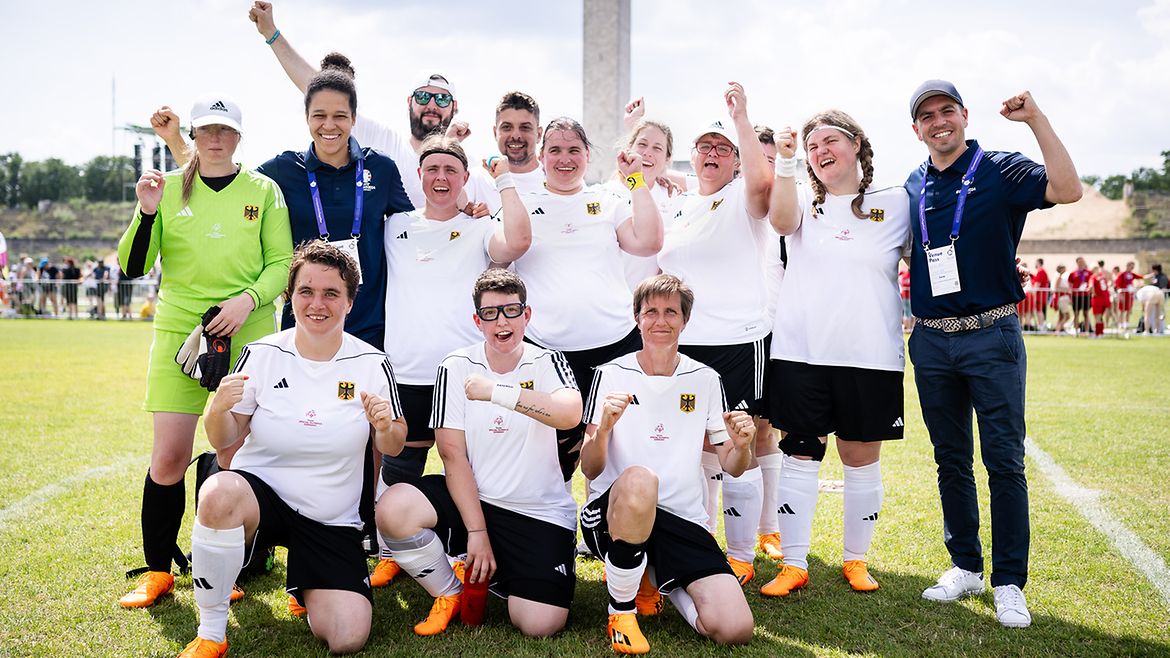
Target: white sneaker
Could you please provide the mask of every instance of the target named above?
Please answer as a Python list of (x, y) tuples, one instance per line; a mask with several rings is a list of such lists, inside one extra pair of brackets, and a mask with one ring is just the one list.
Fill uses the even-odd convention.
[(1031, 616), (1027, 608), (1025, 597), (1021, 590), (1015, 585), (995, 586), (994, 593), (997, 620), (1006, 628), (1027, 628), (1031, 623)]
[(979, 572), (971, 572), (955, 566), (941, 575), (937, 583), (923, 591), (922, 597), (929, 600), (944, 602), (951, 602), (968, 595), (980, 594), (984, 592), (983, 574)]

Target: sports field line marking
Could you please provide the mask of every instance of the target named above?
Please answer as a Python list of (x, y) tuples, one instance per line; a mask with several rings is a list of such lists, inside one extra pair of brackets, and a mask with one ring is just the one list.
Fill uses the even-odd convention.
[(23, 498), (0, 510), (0, 531), (5, 530), (8, 523), (26, 515), (42, 504), (73, 489), (88, 480), (104, 476), (122, 470), (131, 464), (142, 460), (142, 455), (126, 455), (107, 465), (91, 468), (43, 487), (31, 493)]
[(1071, 478), (1063, 468), (1030, 437), (1025, 437), (1026, 454), (1033, 458), (1059, 495), (1079, 511), (1082, 516), (1107, 537), (1120, 554), (1138, 569), (1160, 594), (1166, 606), (1170, 609), (1170, 569), (1162, 558), (1145, 544), (1140, 538), (1112, 515), (1099, 501), (1102, 492), (1083, 487)]

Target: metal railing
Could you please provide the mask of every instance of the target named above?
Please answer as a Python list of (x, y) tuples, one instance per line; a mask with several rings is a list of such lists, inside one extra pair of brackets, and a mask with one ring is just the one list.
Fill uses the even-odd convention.
[(152, 319), (156, 305), (158, 282), (154, 279), (140, 279), (117, 281), (98, 281), (91, 279), (72, 281), (41, 279), (10, 279), (1, 283), (3, 301), (0, 305), (0, 316), (9, 317), (74, 319)]

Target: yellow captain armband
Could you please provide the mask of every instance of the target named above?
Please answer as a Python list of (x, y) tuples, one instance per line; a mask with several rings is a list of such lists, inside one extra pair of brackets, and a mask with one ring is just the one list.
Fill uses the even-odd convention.
[(628, 188), (631, 192), (642, 187), (646, 187), (645, 181), (642, 172), (635, 172), (625, 178), (625, 182)]

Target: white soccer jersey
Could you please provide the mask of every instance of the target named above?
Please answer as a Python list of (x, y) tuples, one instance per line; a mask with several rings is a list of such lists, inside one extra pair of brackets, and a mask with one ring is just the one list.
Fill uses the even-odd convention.
[(250, 434), (232, 460), (232, 468), (251, 473), (267, 483), (286, 504), (306, 517), (328, 525), (362, 527), (358, 511), (371, 432), (360, 397), (363, 391), (390, 400), (394, 418), (402, 416), (393, 371), (384, 354), (346, 333), (340, 349), (330, 361), (311, 361), (299, 356), (294, 343), (295, 327), (246, 345), (239, 358), (236, 371), (248, 374), (243, 398), (231, 411), (251, 417)]
[(462, 430), (465, 435), (468, 456), (477, 484), (481, 501), (572, 530), (576, 530), (576, 503), (566, 489), (559, 466), (556, 429), (514, 411), (509, 411), (488, 401), (468, 401), (463, 384), (468, 375), (477, 374), (494, 381), (548, 393), (564, 388), (578, 389), (572, 373), (562, 354), (524, 343), (524, 352), (515, 370), (504, 374), (493, 372), (488, 365), (483, 341), (453, 352), (442, 361), (435, 380), (434, 402), (430, 422), (432, 428)]
[(418, 172), (419, 164), (418, 155), (411, 144), (409, 135), (398, 132), (364, 115), (359, 114), (351, 132), (352, 136), (358, 141), (359, 145), (376, 149), (393, 160), (399, 169), (402, 185), (414, 208), (423, 208), (426, 202)]
[[(502, 206), (501, 196), (495, 185), (495, 181), (487, 171), (483, 169), (481, 161), (469, 159), (471, 174), (465, 188), (467, 196), (470, 201), (485, 203), (493, 216)], [(517, 193), (521, 195), (544, 190), (545, 175), (542, 168), (538, 167), (530, 173), (511, 173)]]
[(596, 185), (571, 196), (543, 191), (523, 196), (522, 200), (530, 216), (533, 237), (530, 249), (512, 265), (525, 282), (533, 312), (526, 334), (537, 343), (556, 350), (577, 351), (611, 344), (623, 338), (633, 330), (632, 297), (625, 281), (617, 235), (617, 227), (631, 216), (629, 203)]
[[(622, 251), (621, 255), (624, 268), (624, 276), (628, 286), (632, 292), (640, 282), (659, 273), (657, 255), (647, 256), (636, 256)], [(659, 184), (649, 188), (664, 223), (674, 216), (681, 204), (682, 194), (670, 196), (664, 187)], [(603, 185), (606, 189), (629, 202), (632, 194), (622, 179), (609, 181)]]
[[(635, 396), (611, 432), (606, 465), (602, 473), (589, 483), (588, 502), (592, 502), (610, 488), (619, 475), (630, 466), (640, 465), (652, 469), (659, 478), (658, 507), (699, 524), (705, 524), (708, 518), (703, 499), (705, 485), (701, 465), (704, 437), (707, 432), (720, 432), (726, 438), (723, 414), (727, 408), (721, 380), (714, 370), (682, 354), (674, 375), (668, 376), (646, 376), (637, 361), (636, 353), (631, 353), (598, 367), (585, 408), (585, 424), (597, 424), (607, 393), (622, 392)], [(722, 442), (713, 435), (713, 443)]]
[(902, 186), (867, 190), (862, 207), (868, 218), (857, 219), (850, 206), (855, 194), (836, 196), (828, 194), (824, 203), (813, 215), (811, 190), (803, 184), (797, 186), (801, 226), (786, 240), (788, 264), (777, 298), (771, 350), (771, 358), (819, 365), (842, 366), (892, 371), (904, 371), (902, 316), (898, 271), (898, 260), (908, 251), (910, 236), (909, 200)]
[(769, 323), (774, 323), (776, 311), (776, 300), (778, 296), (779, 287), (784, 277), (785, 266), (781, 256), (781, 243), (784, 238), (776, 234), (768, 235), (766, 245), (765, 268), (766, 277), (765, 284), (766, 298), (768, 302), (766, 313)]
[(475, 219), (462, 213), (445, 222), (426, 219), (420, 209), (407, 213), (398, 213), (387, 219), (384, 237), (388, 276), (385, 310), (386, 320), (384, 347), (400, 383), (412, 385), (431, 385), (434, 380), (435, 368), (447, 354), (458, 347), (482, 338), (472, 319), (475, 311), (472, 295), (475, 280), (491, 264), (487, 246), (500, 223), (492, 218)]
[(696, 191), (685, 193), (680, 207), (666, 223), (663, 247), (657, 257), (662, 271), (679, 277), (694, 290), (695, 300), (690, 319), (679, 339), (685, 345), (734, 345), (752, 342), (766, 336), (771, 328), (766, 316), (765, 275), (765, 241), (775, 235), (766, 219), (754, 219), (749, 216), (746, 205), (746, 188), (743, 179), (735, 179), (713, 195), (702, 195)]

